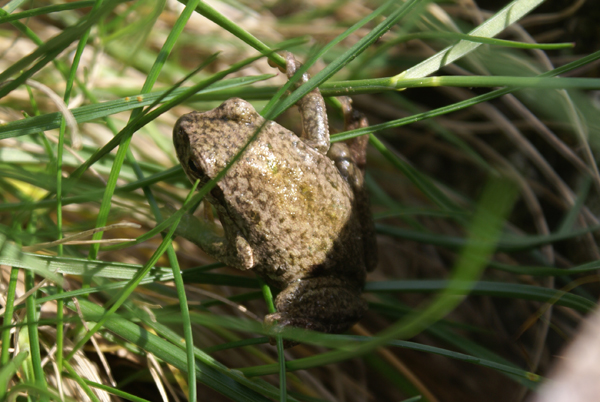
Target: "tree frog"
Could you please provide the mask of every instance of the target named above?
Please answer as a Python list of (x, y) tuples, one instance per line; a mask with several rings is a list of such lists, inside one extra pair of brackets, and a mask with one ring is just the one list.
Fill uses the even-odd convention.
[[(223, 230), (214, 225), (210, 233), (203, 233), (190, 239), (206, 252), (227, 265), (242, 270), (252, 269), (270, 285), (281, 290), (275, 300), (276, 313), (265, 316), (266, 325), (291, 326), (330, 333), (338, 333), (346, 330), (359, 320), (368, 307), (360, 296), (365, 282), (366, 272), (374, 269), (377, 262), (375, 233), (363, 179), (367, 138), (361, 137), (331, 145), (325, 103), (319, 90), (315, 89), (298, 102), (304, 130), (300, 136), (272, 121), (265, 121), (248, 102), (238, 98), (231, 98), (215, 109), (205, 112), (192, 112), (181, 117), (174, 126), (173, 139), (179, 161), (191, 181), (200, 180), (200, 185), (215, 177), (262, 126), (260, 133), (206, 197), (216, 210)], [(349, 98), (341, 97), (347, 129), (352, 129), (367, 125), (365, 117), (353, 109)], [(286, 55), (286, 74), (291, 78), (301, 65), (290, 53)], [(305, 73), (297, 83), (297, 87), (309, 80), (309, 75)]]

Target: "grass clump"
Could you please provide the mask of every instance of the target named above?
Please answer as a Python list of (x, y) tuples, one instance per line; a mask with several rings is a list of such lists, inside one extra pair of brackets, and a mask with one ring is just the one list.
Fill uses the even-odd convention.
[[(181, 1), (77, 1), (65, 4), (12, 1), (0, 13), (0, 254), (2, 325), (0, 332), (0, 401), (30, 396), (31, 400), (307, 400), (465, 400), (518, 400), (535, 391), (563, 344), (573, 336), (577, 323), (596, 306), (598, 250), (594, 233), (599, 229), (596, 208), (600, 177), (595, 161), (598, 115), (591, 91), (600, 87), (593, 70), (600, 55), (595, 49), (574, 47), (568, 31), (558, 35), (553, 25), (586, 9), (580, 1), (563, 14), (551, 4), (536, 14), (540, 0), (518, 0), (485, 5), (496, 11), (415, 0), (367, 3), (358, 1), (257, 3)], [(304, 344), (288, 351), (271, 347), (261, 322), (272, 300), (269, 289), (252, 274), (230, 270), (173, 233), (184, 211), (194, 210), (212, 183), (195, 192), (177, 162), (169, 134), (178, 116), (191, 110), (210, 110), (234, 95), (252, 101), (261, 114), (299, 132), (293, 104), (317, 86), (326, 97), (353, 96), (355, 106), (369, 116), (371, 127), (344, 132), (339, 124), (331, 141), (369, 135), (367, 181), (378, 232), (380, 263), (364, 290), (371, 311), (349, 334), (329, 335), (292, 330), (283, 334)], [(311, 72), (311, 81), (287, 95), (285, 77), (272, 66), (284, 67), (283, 50), (293, 51)], [(178, 212), (165, 216), (165, 205), (175, 206)], [(336, 127), (335, 103), (329, 116)]]

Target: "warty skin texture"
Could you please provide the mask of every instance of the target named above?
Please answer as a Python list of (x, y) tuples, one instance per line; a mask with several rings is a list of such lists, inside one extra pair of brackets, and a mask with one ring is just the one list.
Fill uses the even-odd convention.
[[(301, 137), (271, 121), (265, 121), (248, 102), (237, 98), (230, 99), (214, 110), (202, 113), (194, 112), (182, 116), (175, 125), (173, 137), (178, 157), (190, 180), (200, 179), (202, 184), (215, 177), (233, 158), (262, 126), (261, 132), (206, 198), (216, 209), (224, 233), (198, 237), (197, 245), (220, 261), (241, 270), (252, 269), (269, 284), (281, 290), (275, 301), (277, 313), (265, 317), (266, 324), (288, 325), (331, 333), (342, 332), (357, 322), (366, 310), (366, 304), (360, 296), (365, 280), (366, 271), (376, 266), (376, 247), (373, 226), (363, 181), (362, 168), (355, 163), (357, 158), (364, 162), (365, 142), (337, 143), (330, 147), (324, 103), (318, 89), (305, 97), (301, 103), (304, 129)], [(343, 100), (351, 124), (360, 125), (367, 123), (363, 116), (351, 111), (350, 100)], [(288, 55), (288, 74), (292, 74), (300, 65)], [(297, 85), (309, 79), (307, 74)]]

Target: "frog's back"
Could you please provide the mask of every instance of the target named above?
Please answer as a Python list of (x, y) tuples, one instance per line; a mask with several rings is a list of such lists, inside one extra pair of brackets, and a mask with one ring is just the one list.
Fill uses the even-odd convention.
[[(349, 185), (339, 173), (331, 160), (308, 146), (295, 134), (273, 122), (267, 122), (256, 139), (218, 185), (222, 193), (225, 208), (252, 248), (258, 271), (274, 283), (282, 284), (301, 277), (328, 274), (337, 275), (336, 270), (343, 270), (343, 275), (355, 275), (361, 285), (364, 278), (362, 246), (358, 221), (353, 211), (354, 195)], [(214, 164), (215, 171), (207, 173), (213, 178), (251, 137), (264, 121), (247, 102), (234, 98), (226, 102), (219, 108), (212, 111), (226, 117), (228, 124), (232, 124), (237, 118), (236, 131), (226, 130), (227, 140), (217, 133), (203, 135), (204, 148), (209, 150), (204, 159), (220, 160), (222, 165)], [(238, 117), (232, 118), (234, 110)]]

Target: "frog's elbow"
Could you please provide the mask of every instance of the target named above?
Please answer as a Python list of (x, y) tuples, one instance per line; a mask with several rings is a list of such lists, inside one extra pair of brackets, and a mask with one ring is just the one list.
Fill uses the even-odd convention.
[(252, 268), (255, 266), (255, 262), (254, 253), (251, 246), (246, 239), (242, 236), (238, 234), (235, 239), (236, 252), (242, 269), (247, 270)]

